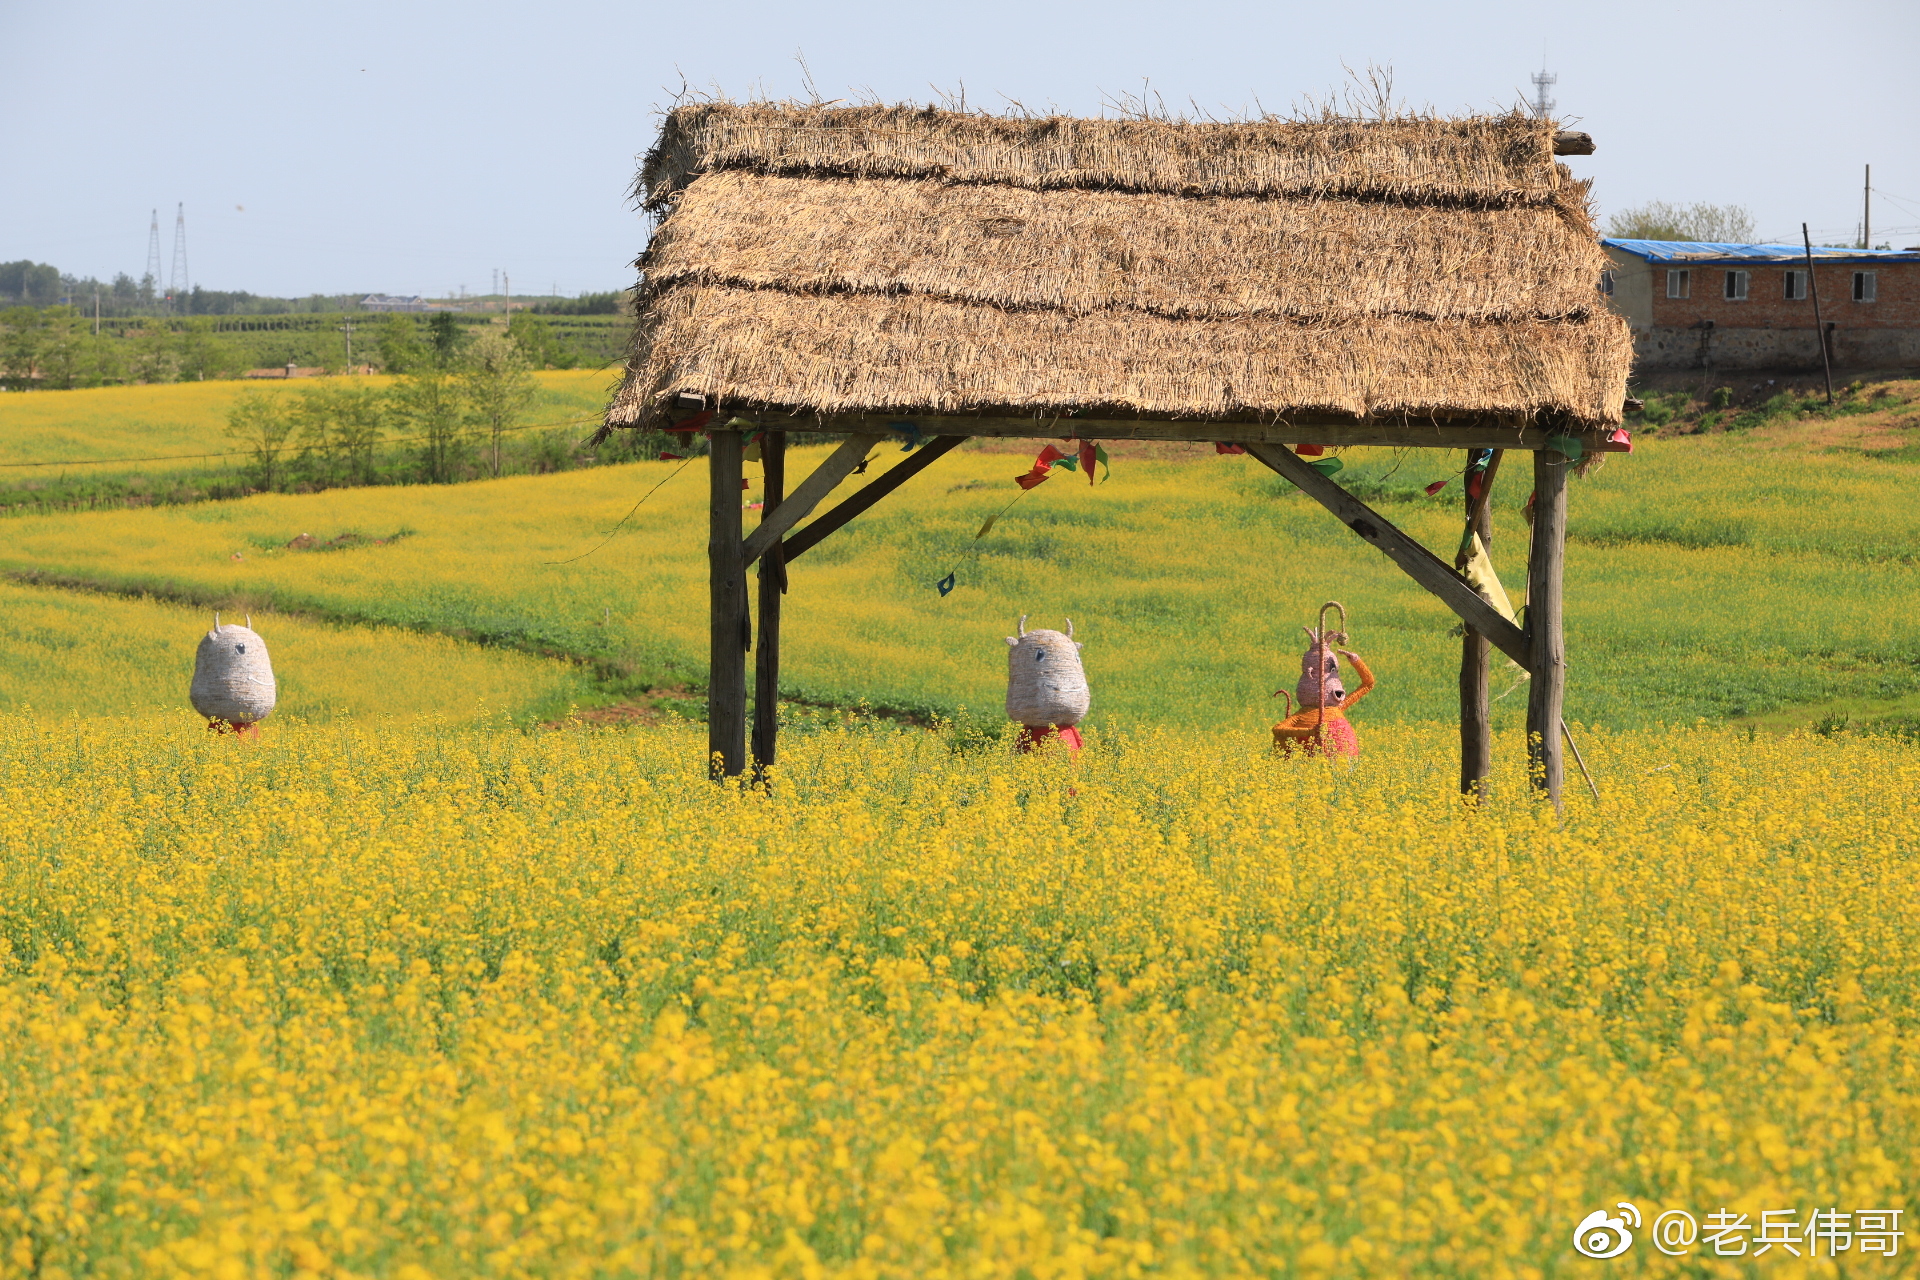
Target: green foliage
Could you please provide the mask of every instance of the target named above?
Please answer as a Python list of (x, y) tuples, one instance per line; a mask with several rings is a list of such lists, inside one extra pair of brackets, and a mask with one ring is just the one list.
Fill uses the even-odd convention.
[(1651, 202), (1615, 213), (1607, 222), (1606, 235), (1613, 238), (1730, 243), (1751, 243), (1755, 235), (1753, 215), (1744, 206), (1701, 203), (1682, 205), (1661, 201)]
[(448, 312), (438, 312), (431, 317), (427, 326), (427, 341), (431, 357), (436, 365), (443, 370), (455, 367), (466, 344), (471, 339), (461, 331), (461, 326), (455, 316)]
[(394, 374), (408, 374), (421, 368), (431, 361), (429, 345), (422, 334), (416, 316), (406, 313), (391, 313), (382, 321), (376, 343), (383, 371)]
[(534, 305), (532, 311), (539, 314), (577, 316), (586, 315), (614, 315), (621, 312), (624, 304), (630, 295), (630, 291), (610, 291), (595, 293), (585, 293), (574, 299), (564, 299)]
[(329, 379), (297, 391), (290, 411), (307, 458), (323, 485), (371, 483), (374, 478), (378, 445), (386, 433), (390, 411), (388, 394), (348, 379), (345, 383)]
[(509, 319), (508, 332), (532, 368), (572, 369), (578, 362), (578, 354), (557, 338), (551, 325), (540, 316), (525, 312), (517, 312)]
[(0, 264), (0, 301), (29, 305), (51, 305), (61, 296), (61, 278), (57, 268), (47, 264), (37, 264), (27, 259)]
[(463, 386), (453, 373), (434, 364), (399, 379), (390, 392), (393, 417), (405, 433), (416, 438), (418, 454), (425, 480), (436, 485), (457, 480), (469, 447), (468, 428), (471, 418)]
[(478, 336), (468, 348), (460, 366), (459, 381), (472, 423), (488, 435), (492, 474), (501, 475), (503, 434), (531, 403), (538, 387), (527, 371), (527, 361), (520, 348), (510, 337), (490, 330)]
[(295, 420), (281, 397), (253, 393), (239, 399), (227, 413), (227, 435), (252, 453), (259, 468), (260, 488), (273, 489), (278, 474), (279, 460), (296, 428)]

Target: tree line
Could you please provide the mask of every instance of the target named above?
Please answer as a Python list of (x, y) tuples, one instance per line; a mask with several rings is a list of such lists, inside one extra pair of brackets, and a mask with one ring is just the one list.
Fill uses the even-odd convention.
[[(159, 383), (239, 377), (250, 369), (294, 363), (307, 367), (345, 368), (345, 347), (339, 324), (284, 332), (222, 333), (210, 317), (170, 320), (155, 316), (97, 333), (95, 321), (74, 306), (22, 307), (0, 311), (0, 384), (12, 390), (60, 390), (127, 383)], [(392, 313), (371, 324), (348, 314), (338, 319), (355, 325), (354, 363), (398, 375), (446, 361), (447, 353), (467, 342), (466, 327), (451, 313), (441, 312), (423, 322), (415, 313)], [(530, 367), (562, 369), (604, 362), (605, 352), (580, 350), (539, 315), (516, 311), (509, 319), (506, 334)]]
[[(252, 458), (254, 487), (263, 490), (285, 489), (290, 481), (316, 488), (399, 482), (445, 483), (515, 470), (564, 470), (578, 459), (549, 455), (578, 432), (563, 432), (534, 441), (534, 454), (510, 466), (509, 436), (538, 394), (528, 350), (513, 334), (492, 327), (472, 336), (444, 316), (427, 325), (393, 327), (396, 346), (388, 354), (400, 373), (392, 385), (381, 389), (350, 379), (327, 379), (281, 393), (254, 391), (243, 395), (228, 413), (227, 434)], [(616, 451), (638, 457), (655, 455), (661, 441), (623, 441)]]

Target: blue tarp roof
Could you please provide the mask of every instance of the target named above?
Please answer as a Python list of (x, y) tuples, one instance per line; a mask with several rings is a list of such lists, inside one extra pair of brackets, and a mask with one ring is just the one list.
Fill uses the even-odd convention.
[[(1806, 252), (1802, 245), (1772, 244), (1747, 244), (1606, 238), (1601, 243), (1605, 246), (1636, 255), (1650, 262), (1805, 262)], [(1856, 263), (1920, 262), (1920, 251), (1902, 250), (1871, 250), (1824, 248), (1816, 246), (1811, 251), (1816, 261), (1832, 263)]]

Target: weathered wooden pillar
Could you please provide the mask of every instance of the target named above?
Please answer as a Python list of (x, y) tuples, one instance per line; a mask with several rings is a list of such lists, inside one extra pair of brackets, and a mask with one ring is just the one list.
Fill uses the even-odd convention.
[[(1465, 796), (1482, 797), (1492, 769), (1492, 734), (1490, 722), (1489, 677), (1490, 642), (1473, 627), (1465, 625), (1459, 682), (1461, 761), (1460, 787)], [(1478, 501), (1472, 490), (1472, 461), (1475, 451), (1470, 450), (1467, 491), (1464, 497), (1469, 534), (1477, 532), (1485, 544), (1491, 544), (1491, 519), (1490, 492), (1495, 473), (1492, 464), (1484, 471)], [(1465, 548), (1456, 559), (1456, 567), (1464, 571), (1469, 553)]]
[(1528, 577), (1527, 632), (1531, 674), (1527, 725), (1530, 775), (1535, 787), (1545, 792), (1557, 808), (1562, 804), (1564, 765), (1561, 725), (1564, 699), (1565, 662), (1562, 608), (1567, 514), (1567, 483), (1573, 463), (1556, 449), (1541, 449), (1534, 453), (1534, 516)]
[(716, 780), (739, 775), (745, 767), (746, 683), (745, 656), (750, 643), (750, 623), (745, 576), (746, 565), (743, 547), (741, 490), (743, 441), (740, 431), (715, 429), (710, 434), (710, 660), (708, 706), (710, 775)]
[[(752, 754), (755, 781), (764, 780), (766, 770), (776, 762), (778, 722), (780, 615), (785, 583), (785, 553), (782, 541), (774, 541), (762, 554), (758, 562), (758, 640), (755, 652), (755, 676)], [(764, 471), (762, 520), (772, 517), (783, 499), (785, 432), (767, 431), (760, 446)]]

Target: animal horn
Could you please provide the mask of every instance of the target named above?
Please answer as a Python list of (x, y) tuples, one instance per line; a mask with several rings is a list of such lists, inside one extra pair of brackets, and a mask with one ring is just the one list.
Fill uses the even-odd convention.
[(220, 620), (220, 612), (216, 610), (215, 617), (215, 630), (217, 631), (221, 625)]
[(1074, 634), (1073, 625), (1069, 617), (1066, 622), (1066, 634), (1067, 638), (1072, 639)]
[(246, 625), (249, 630), (251, 630), (251, 618), (250, 614), (246, 614)]
[(1024, 637), (1026, 633), (1025, 623), (1027, 619), (1027, 615), (1021, 615), (1018, 625), (1018, 632), (1019, 636)]

